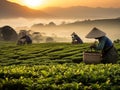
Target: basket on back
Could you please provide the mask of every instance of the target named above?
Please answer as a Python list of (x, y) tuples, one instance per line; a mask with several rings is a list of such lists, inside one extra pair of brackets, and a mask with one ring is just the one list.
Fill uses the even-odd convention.
[(87, 64), (97, 64), (101, 63), (102, 58), (102, 54), (99, 52), (83, 52), (83, 62)]

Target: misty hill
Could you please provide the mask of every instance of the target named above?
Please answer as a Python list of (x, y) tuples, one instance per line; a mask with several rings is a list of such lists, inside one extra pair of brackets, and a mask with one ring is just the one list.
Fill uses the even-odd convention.
[(55, 7), (49, 7), (44, 9), (44, 12), (45, 10), (47, 14), (48, 13), (58, 18), (65, 18), (80, 19), (78, 18), (82, 19), (85, 18), (83, 19), (87, 18), (85, 19), (94, 18), (92, 19), (96, 18), (94, 19), (103, 18), (108, 18), (119, 17), (120, 15), (120, 8), (103, 8), (99, 7), (95, 8), (82, 6), (74, 6), (72, 7), (65, 8)]
[(113, 27), (111, 28), (116, 28), (120, 27), (120, 18), (116, 18), (114, 19), (100, 19), (92, 20), (88, 19), (83, 21), (74, 21), (76, 22), (66, 24), (66, 26), (78, 26), (76, 25), (81, 26), (92, 26), (105, 27), (111, 27), (109, 28)]
[(84, 25), (84, 27), (91, 26), (106, 27), (111, 27), (109, 28), (113, 27), (111, 28), (116, 28), (120, 27), (120, 18), (116, 18), (114, 19), (100, 19), (92, 20), (88, 19), (81, 21), (77, 21), (70, 23), (63, 23), (59, 25), (57, 25), (53, 22), (49, 22), (51, 23), (45, 25), (41, 23), (36, 24), (32, 25), (32, 28), (36, 28), (39, 27), (37, 28), (42, 27), (48, 27), (48, 28), (52, 26), (53, 27), (64, 27), (62, 26), (66, 27), (70, 26), (71, 27), (75, 26), (73, 27), (79, 26), (83, 27)]
[(85, 35), (91, 30), (92, 30), (93, 27), (96, 27), (107, 33), (108, 36), (113, 40), (118, 39), (116, 38), (120, 38), (120, 32), (119, 34), (120, 26), (120, 18), (115, 18), (117, 19), (104, 19), (92, 20), (76, 21), (72, 23), (66, 23), (66, 24), (64, 23), (60, 25), (57, 25), (53, 23), (55, 22), (51, 22), (48, 24), (44, 25), (41, 23), (35, 24), (31, 26), (31, 30), (42, 32), (47, 33), (45, 34), (51, 35), (49, 34), (53, 35), (53, 34), (59, 37), (59, 36), (62, 37), (69, 37), (69, 39), (71, 39), (70, 36), (72, 32), (76, 32), (79, 36), (80, 34), (80, 37), (86, 41), (87, 39), (86, 40)]
[(103, 8), (99, 7), (95, 8), (82, 6), (74, 6), (65, 8), (57, 7), (49, 7), (45, 8), (42, 10), (37, 10), (31, 9), (25, 6), (20, 5), (15, 3), (10, 2), (6, 0), (0, 0), (0, 18), (15, 18), (19, 17), (30, 18), (54, 18), (59, 19), (57, 18), (68, 19), (90, 19), (107, 18), (120, 17), (120, 8)]
[(24, 6), (14, 3), (10, 2), (6, 0), (0, 0), (0, 18), (16, 18), (20, 17), (29, 18), (35, 18), (35, 17), (39, 18), (50, 17), (48, 14), (42, 11), (38, 10), (34, 10)]

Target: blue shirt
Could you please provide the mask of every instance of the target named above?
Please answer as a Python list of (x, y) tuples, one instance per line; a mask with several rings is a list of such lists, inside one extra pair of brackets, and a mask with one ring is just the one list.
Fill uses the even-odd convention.
[(98, 39), (99, 41), (99, 43), (97, 47), (95, 48), (98, 50), (102, 50), (108, 47), (111, 47), (113, 44), (111, 40), (105, 36), (102, 37)]

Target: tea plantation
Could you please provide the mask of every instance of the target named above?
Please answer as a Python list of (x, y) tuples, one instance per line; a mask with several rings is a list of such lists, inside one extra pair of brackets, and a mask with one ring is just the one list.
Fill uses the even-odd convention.
[[(120, 90), (120, 56), (119, 57), (118, 60), (117, 64), (95, 64), (97, 65), (91, 64), (87, 64), (83, 63), (82, 59), (83, 51), (89, 50), (88, 49), (89, 45), (88, 43), (76, 45), (73, 45), (69, 43), (46, 43), (34, 44), (30, 45), (18, 46), (14, 43), (8, 42), (0, 42), (0, 90)], [(117, 49), (119, 54), (120, 55), (120, 48), (120, 44), (114, 44)]]

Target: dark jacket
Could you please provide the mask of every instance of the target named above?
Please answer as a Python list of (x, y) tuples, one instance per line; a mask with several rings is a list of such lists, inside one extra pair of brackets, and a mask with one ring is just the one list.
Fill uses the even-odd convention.
[(31, 44), (32, 43), (32, 39), (27, 35), (24, 36), (19, 39), (25, 39), (25, 41), (27, 44)]
[(116, 63), (118, 58), (118, 54), (117, 51), (112, 42), (108, 37), (104, 36), (96, 39), (100, 40), (99, 41), (99, 43), (97, 47), (95, 48), (98, 50), (102, 50), (102, 62), (105, 63)]

